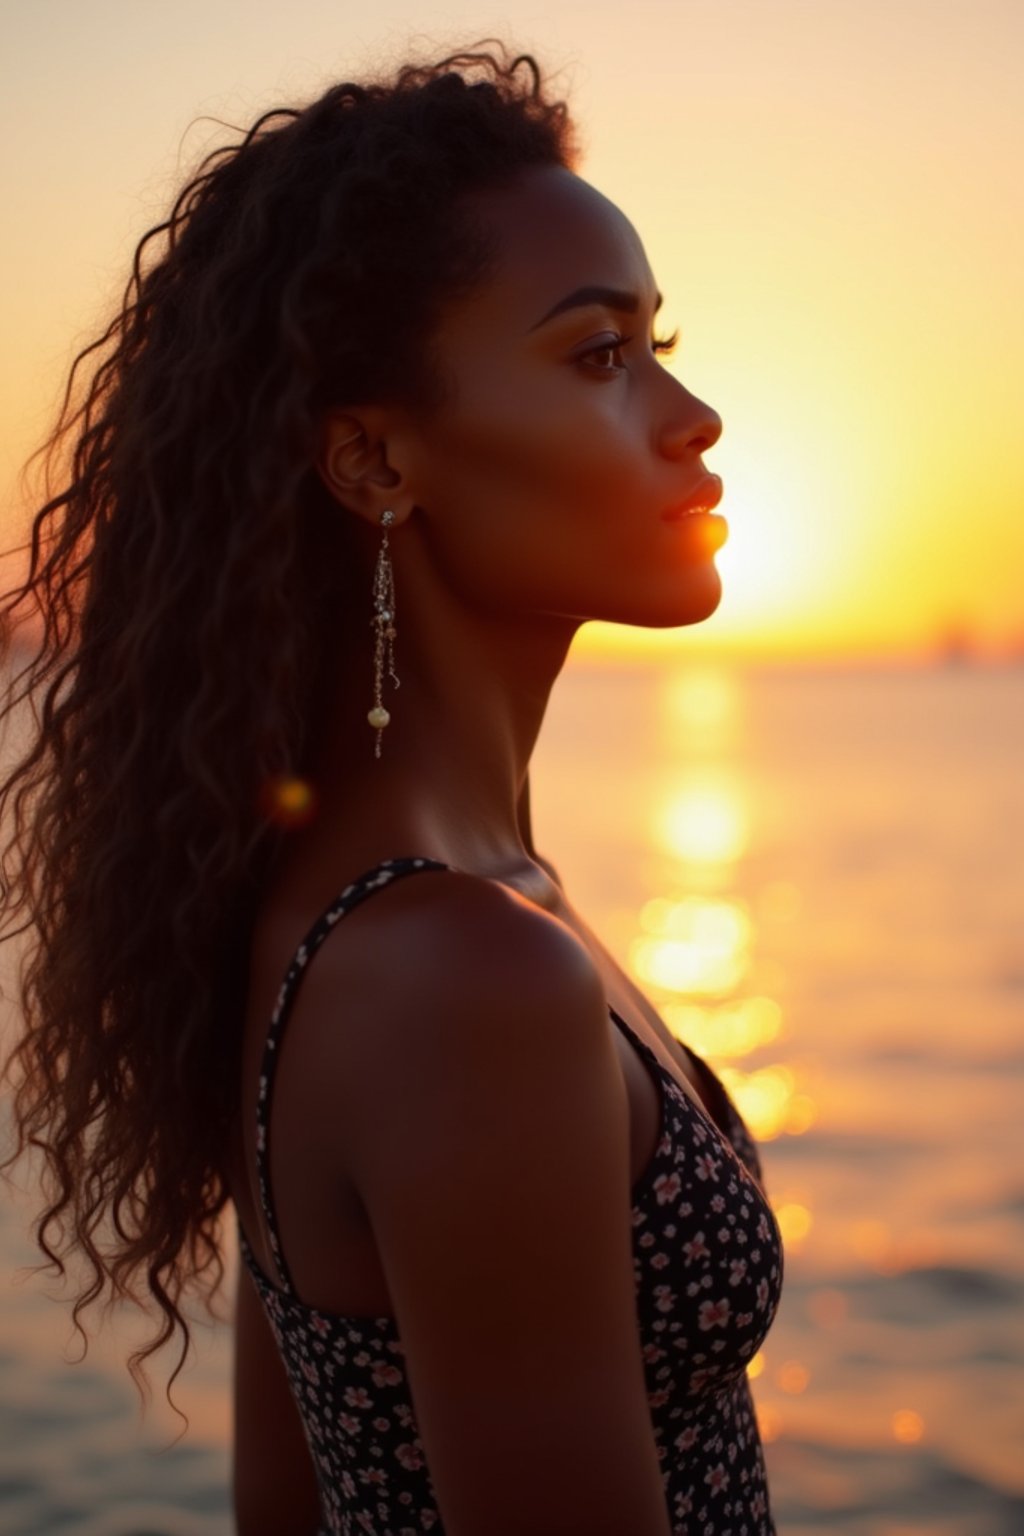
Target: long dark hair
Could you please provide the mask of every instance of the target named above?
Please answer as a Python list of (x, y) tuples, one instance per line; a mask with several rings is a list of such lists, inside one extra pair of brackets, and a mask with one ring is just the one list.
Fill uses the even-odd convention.
[[(158, 1333), (127, 1362), (145, 1402), (145, 1361), (181, 1328), (181, 1352), (166, 1394), (186, 1360), (191, 1335), (177, 1302), (193, 1284), (211, 1307), (224, 1278), (221, 1246), (226, 1136), (236, 1108), (249, 934), (258, 891), (284, 832), (267, 813), (267, 786), (301, 771), (310, 743), (312, 694), (329, 605), (347, 598), (332, 506), (313, 467), (318, 423), (326, 407), (388, 399), (429, 414), (445, 399), (446, 383), (431, 359), (431, 338), (443, 304), (480, 281), (494, 255), (461, 200), (464, 193), (505, 184), (530, 165), (575, 166), (578, 153), (565, 103), (550, 99), (534, 58), (477, 48), (358, 83), (335, 84), (307, 106), (268, 111), (235, 143), (207, 155), (166, 218), (140, 240), (120, 311), (73, 363), (56, 426), (42, 447), (47, 498), (32, 521), (25, 581), (0, 599), (0, 660), (10, 668), (0, 728), (32, 716), (30, 744), (0, 783), (0, 937), (28, 936), (18, 977), (22, 1027), (0, 1075), (12, 1081), (16, 1146), (1, 1171), (31, 1146), (42, 1151), (45, 1208), (33, 1230), (49, 1264), (65, 1274), (62, 1255), (84, 1257), (92, 1279), (74, 1301), (73, 1323), (89, 1348), (78, 1314), (109, 1290), (106, 1311), (125, 1298), (162, 1311)], [(16, 634), (29, 623), (38, 636), (27, 661)]]

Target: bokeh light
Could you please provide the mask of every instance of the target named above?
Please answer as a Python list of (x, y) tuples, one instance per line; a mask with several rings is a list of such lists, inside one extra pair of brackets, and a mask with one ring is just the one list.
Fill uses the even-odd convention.
[(893, 1414), (891, 1424), (893, 1438), (904, 1444), (912, 1444), (920, 1442), (924, 1436), (925, 1425), (922, 1416), (913, 1409), (902, 1409)]
[(282, 775), (270, 779), (261, 787), (259, 801), (262, 814), (281, 829), (296, 829), (306, 826), (314, 819), (317, 809), (317, 797), (313, 785), (305, 779), (291, 775)]

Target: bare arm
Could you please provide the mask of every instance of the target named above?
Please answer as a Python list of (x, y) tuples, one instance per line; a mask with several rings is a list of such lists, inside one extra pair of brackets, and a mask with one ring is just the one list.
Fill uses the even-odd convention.
[[(418, 908), (410, 892), (384, 938), (368, 937), (362, 986), (345, 985), (346, 1026), (360, 1042), (334, 1063), (346, 1113), (337, 1119), (344, 1157), (371, 1220), (395, 1310), (422, 1438), (448, 1536), (670, 1536), (670, 1524), (647, 1400), (635, 1301), (630, 1210), (628, 1104), (600, 981), (589, 955), (564, 925), (491, 883), (447, 874)], [(361, 995), (367, 1009), (365, 1026), (350, 1011)]]
[(313, 1466), (298, 1413), (275, 1342), (260, 1301), (244, 1264), (240, 1262), (236, 1294), (233, 1399), (234, 1425), (232, 1482), (237, 1536), (315, 1536), (320, 1520), (320, 1508)]

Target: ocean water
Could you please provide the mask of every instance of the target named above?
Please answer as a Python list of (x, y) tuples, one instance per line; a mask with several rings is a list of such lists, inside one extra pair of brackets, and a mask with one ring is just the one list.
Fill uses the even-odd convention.
[[(786, 1238), (786, 1284), (776, 1324), (750, 1370), (780, 1536), (1023, 1536), (1024, 1523), (1024, 667), (742, 668), (684, 662), (614, 668), (572, 661), (556, 686), (530, 778), (538, 848), (555, 863), (572, 898), (676, 1031), (719, 1072), (761, 1143), (768, 1192)], [(186, 1434), (163, 1401), (158, 1356), (153, 1401), (144, 1419), (122, 1358), (147, 1329), (122, 1314), (81, 1353), (58, 1282), (26, 1273), (40, 1258), (29, 1237), (32, 1167), (19, 1167), (23, 1195), (0, 1197), (0, 1531), (21, 1536), (226, 1536), (230, 1531), (230, 1280), (219, 1325), (196, 1316), (194, 1355), (174, 1390), (191, 1423)]]

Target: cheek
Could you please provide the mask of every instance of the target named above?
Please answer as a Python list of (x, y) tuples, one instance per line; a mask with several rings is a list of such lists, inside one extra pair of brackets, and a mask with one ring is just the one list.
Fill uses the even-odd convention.
[(611, 399), (614, 387), (558, 375), (555, 383), (538, 385), (535, 376), (500, 387), (467, 388), (467, 404), (449, 420), (435, 445), (440, 449), (438, 503), (449, 510), (453, 522), (476, 521), (483, 510), (497, 526), (513, 524), (520, 537), (536, 525), (554, 537), (557, 526), (578, 535), (605, 526), (610, 533), (615, 523), (635, 508), (650, 469), (639, 430), (622, 420), (622, 404)]
[[(643, 622), (644, 605), (667, 577), (665, 529), (657, 514), (663, 483), (656, 484), (656, 456), (650, 441), (650, 419), (639, 396), (619, 384), (588, 380), (558, 372), (550, 379), (463, 380), (460, 404), (431, 430), (422, 501), (432, 556), (444, 579), (468, 604), (509, 611), (535, 610)], [(642, 600), (638, 613), (619, 612), (628, 592)]]

